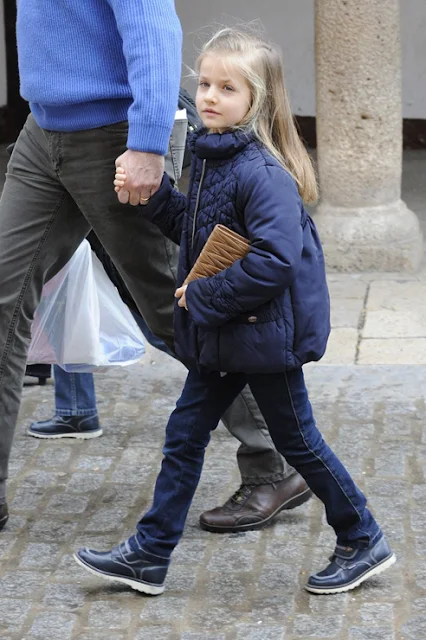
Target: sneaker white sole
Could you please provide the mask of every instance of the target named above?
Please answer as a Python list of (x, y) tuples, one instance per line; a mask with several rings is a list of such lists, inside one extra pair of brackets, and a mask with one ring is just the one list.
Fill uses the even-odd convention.
[(103, 434), (103, 430), (101, 429), (91, 432), (80, 432), (65, 434), (54, 434), (50, 435), (38, 433), (28, 429), (27, 434), (33, 437), (41, 439), (58, 439), (63, 438), (80, 439), (84, 440), (91, 439), (101, 436)]
[(119, 582), (128, 586), (137, 591), (150, 595), (159, 595), (163, 593), (165, 589), (164, 585), (162, 586), (156, 586), (145, 583), (134, 581), (130, 578), (115, 576), (94, 569), (82, 561), (77, 554), (73, 554), (73, 559), (82, 567), (95, 576), (103, 578), (112, 582)]
[(329, 588), (319, 588), (306, 584), (305, 589), (310, 592), (316, 594), (335, 594), (345, 592), (353, 589), (359, 586), (366, 580), (385, 571), (387, 569), (391, 567), (396, 561), (396, 556), (393, 554), (385, 559), (379, 564), (376, 565), (351, 583), (339, 587)]

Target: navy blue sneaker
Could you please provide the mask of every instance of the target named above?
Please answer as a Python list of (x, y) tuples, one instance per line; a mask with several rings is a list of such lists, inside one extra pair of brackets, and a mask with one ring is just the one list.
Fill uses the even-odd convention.
[(140, 592), (151, 595), (158, 595), (164, 592), (164, 584), (169, 564), (169, 560), (146, 552), (142, 550), (137, 554), (129, 547), (129, 542), (125, 541), (108, 552), (97, 552), (84, 548), (77, 551), (73, 556), (77, 563), (91, 573), (108, 580), (123, 583)]
[(54, 415), (51, 419), (43, 421), (33, 422), (30, 426), (27, 432), (30, 436), (41, 438), (48, 438), (53, 439), (64, 438), (87, 439), (95, 438), (101, 436), (103, 432), (99, 424), (98, 414), (84, 416), (64, 416)]
[(331, 563), (322, 571), (313, 575), (309, 579), (305, 588), (310, 592), (317, 594), (334, 594), (348, 591), (357, 587), (367, 579), (384, 571), (396, 562), (396, 558), (384, 537), (372, 546), (364, 549), (357, 549), (337, 545), (333, 555), (330, 559)]

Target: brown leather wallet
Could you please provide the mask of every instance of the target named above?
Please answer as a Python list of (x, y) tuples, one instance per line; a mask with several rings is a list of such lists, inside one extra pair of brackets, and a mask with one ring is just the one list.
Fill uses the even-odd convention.
[(236, 261), (246, 256), (249, 250), (250, 246), (248, 239), (240, 235), (221, 224), (217, 224), (214, 228), (205, 245), (183, 284), (187, 284), (192, 281), (199, 278), (212, 276), (229, 267)]

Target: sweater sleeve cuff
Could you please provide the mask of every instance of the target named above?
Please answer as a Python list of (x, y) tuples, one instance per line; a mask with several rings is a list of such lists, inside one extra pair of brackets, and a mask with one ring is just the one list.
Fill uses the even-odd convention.
[(171, 130), (169, 127), (160, 126), (142, 122), (133, 122), (129, 120), (129, 128), (127, 144), (128, 149), (139, 151), (152, 153), (165, 156), (167, 152)]

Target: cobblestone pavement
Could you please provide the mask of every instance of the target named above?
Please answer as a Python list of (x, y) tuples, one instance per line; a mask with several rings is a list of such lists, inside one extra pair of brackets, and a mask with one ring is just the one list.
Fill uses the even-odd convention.
[(175, 554), (165, 594), (154, 599), (90, 576), (70, 559), (73, 550), (84, 544), (98, 549), (109, 548), (131, 532), (137, 515), (149, 506), (153, 484), (160, 463), (164, 426), (180, 390), (185, 374), (182, 367), (161, 353), (150, 351), (140, 365), (97, 375), (99, 406), (105, 436), (86, 442), (34, 440), (24, 433), (30, 419), (51, 416), (53, 405), (53, 385), (26, 387), (13, 453), (9, 496), (12, 518), (0, 536), (0, 640), (272, 640), (426, 640), (426, 488), (424, 478), (426, 463), (425, 405), (426, 366), (307, 366), (306, 375), (319, 425), (364, 490), (397, 555), (397, 565), (350, 594), (314, 597), (302, 589), (309, 572), (323, 566), (333, 547), (333, 534), (325, 524), (320, 503), (315, 499), (297, 510), (281, 514), (273, 525), (263, 531), (219, 536), (199, 530), (198, 513), (225, 500), (240, 484), (235, 461), (236, 443), (222, 426), (215, 432), (207, 456), (203, 477), (190, 512), (184, 537)]

